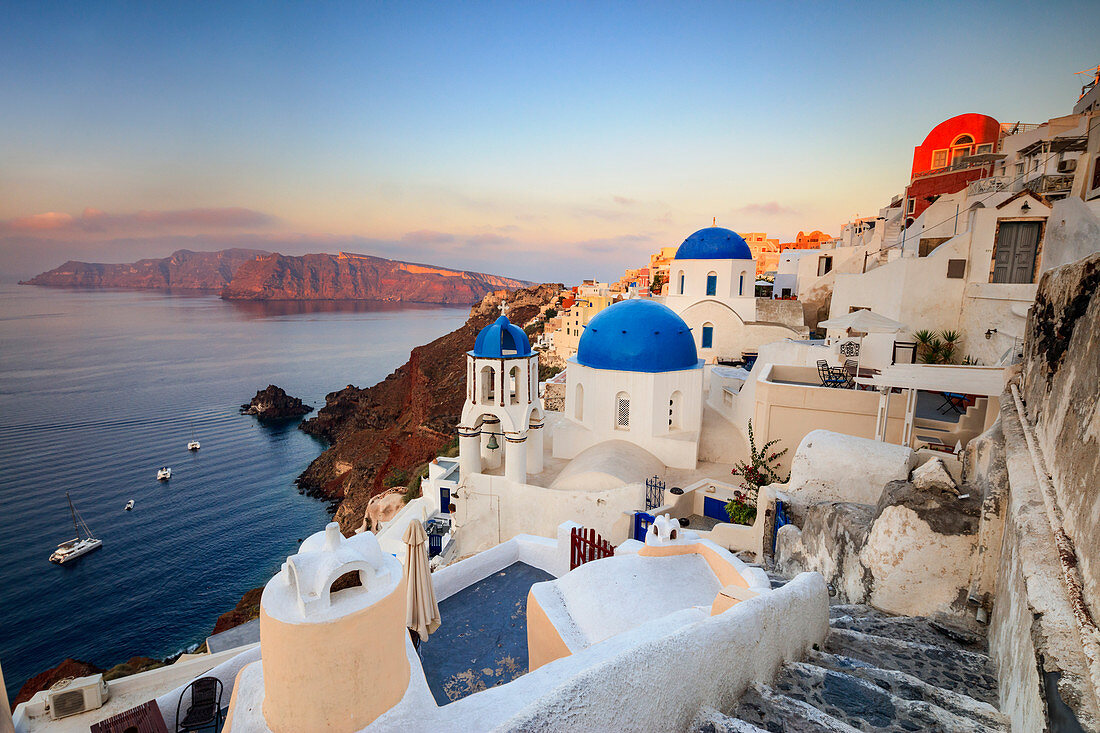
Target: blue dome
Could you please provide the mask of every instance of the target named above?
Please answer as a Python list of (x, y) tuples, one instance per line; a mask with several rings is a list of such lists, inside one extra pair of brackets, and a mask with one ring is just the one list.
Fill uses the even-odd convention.
[(667, 306), (648, 299), (632, 299), (618, 302), (603, 310), (590, 321), (580, 337), (576, 359), (579, 364), (593, 368), (637, 372), (665, 372), (695, 368), (699, 366), (694, 338), (685, 322)]
[(733, 231), (719, 227), (709, 227), (697, 231), (691, 235), (681, 244), (676, 253), (675, 259), (754, 259), (751, 251), (744, 239)]
[(476, 338), (472, 356), (486, 358), (519, 357), (532, 355), (531, 349), (528, 338), (524, 331), (510, 322), (507, 317), (502, 315), (493, 323), (481, 330)]

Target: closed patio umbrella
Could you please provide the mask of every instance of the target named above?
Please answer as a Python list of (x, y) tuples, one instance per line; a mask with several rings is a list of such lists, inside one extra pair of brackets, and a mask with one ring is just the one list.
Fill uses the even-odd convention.
[(427, 536), (420, 521), (410, 522), (403, 536), (403, 542), (407, 545), (404, 569), (404, 575), (407, 582), (406, 596), (407, 600), (406, 617), (406, 626), (417, 634), (421, 640), (425, 639), (440, 626), (441, 620), (430, 573), (427, 549)]
[[(866, 334), (871, 333), (895, 333), (909, 330), (907, 325), (865, 309), (861, 309), (839, 317), (819, 322), (817, 326), (827, 329), (848, 329)], [(859, 337), (860, 348), (857, 357), (857, 376), (862, 354), (862, 336)]]

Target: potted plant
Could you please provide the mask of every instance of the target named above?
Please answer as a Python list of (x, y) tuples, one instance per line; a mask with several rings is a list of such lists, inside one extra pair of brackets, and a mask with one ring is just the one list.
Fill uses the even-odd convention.
[(726, 512), (732, 523), (751, 525), (755, 522), (757, 511), (757, 499), (760, 487), (775, 483), (785, 483), (790, 479), (781, 477), (777, 470), (777, 462), (787, 452), (787, 448), (769, 453), (780, 440), (771, 440), (757, 450), (751, 419), (748, 424), (748, 432), (750, 447), (750, 460), (738, 462), (732, 470), (732, 475), (741, 477), (740, 490), (735, 492), (734, 498), (725, 505)]

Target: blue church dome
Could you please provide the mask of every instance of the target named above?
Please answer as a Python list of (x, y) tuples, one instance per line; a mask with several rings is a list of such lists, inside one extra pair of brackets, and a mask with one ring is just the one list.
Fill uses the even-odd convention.
[(593, 368), (624, 371), (654, 373), (696, 368), (699, 364), (694, 339), (687, 324), (667, 306), (648, 299), (632, 299), (618, 302), (603, 310), (592, 319), (580, 337), (576, 359), (579, 364)]
[(472, 355), (481, 358), (495, 358), (523, 356), (531, 356), (532, 352), (528, 338), (524, 331), (510, 322), (503, 314), (493, 323), (481, 330), (476, 338)]
[(675, 259), (754, 259), (749, 246), (741, 236), (731, 230), (719, 227), (708, 227), (697, 231), (684, 240), (676, 252)]

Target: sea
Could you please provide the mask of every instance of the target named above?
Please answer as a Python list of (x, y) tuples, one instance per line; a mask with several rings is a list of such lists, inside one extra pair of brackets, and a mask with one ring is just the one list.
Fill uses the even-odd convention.
[[(106, 668), (137, 655), (161, 658), (192, 648), (210, 634), (219, 615), (232, 609), (245, 592), (266, 582), (303, 538), (322, 529), (330, 517), (328, 503), (300, 494), (293, 481), (326, 446), (289, 423), (268, 426), (238, 411), (259, 390), (273, 383), (315, 407), (323, 407), (325, 395), (349, 384), (364, 387), (380, 381), (407, 360), (410, 350), (460, 326), (468, 316), (468, 307), (351, 303), (228, 302), (210, 294), (48, 288), (0, 283), (0, 660), (10, 700), (26, 679), (70, 657)], [(56, 545), (75, 536), (66, 494), (103, 547), (62, 567), (47, 560)], [(157, 469), (171, 466), (171, 480), (157, 482)], [(185, 448), (193, 436), (202, 446), (194, 453)]]

